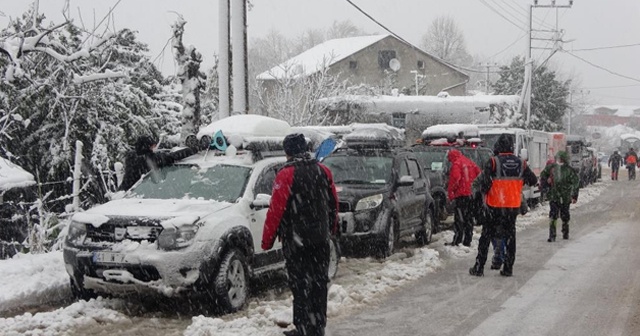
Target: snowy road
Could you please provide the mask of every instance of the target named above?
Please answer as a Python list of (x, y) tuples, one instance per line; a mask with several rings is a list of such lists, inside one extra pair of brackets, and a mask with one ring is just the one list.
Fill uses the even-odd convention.
[[(330, 289), (328, 315), (331, 335), (420, 335), (443, 334), (460, 335), (474, 333), (478, 335), (491, 334), (539, 334), (521, 323), (515, 326), (514, 321), (527, 321), (530, 327), (539, 326), (557, 329), (558, 316), (567, 318), (570, 322), (593, 321), (589, 314), (603, 316), (591, 300), (586, 305), (581, 291), (590, 290), (607, 296), (587, 296), (594, 301), (616, 301), (616, 308), (603, 325), (625, 329), (627, 319), (618, 314), (627, 301), (615, 299), (619, 296), (637, 298), (622, 292), (623, 287), (636, 292), (638, 279), (632, 268), (602, 258), (607, 250), (610, 259), (618, 256), (613, 251), (630, 248), (629, 243), (639, 234), (617, 227), (629, 225), (634, 219), (627, 214), (617, 219), (604, 210), (612, 209), (614, 201), (593, 201), (602, 191), (610, 197), (620, 197), (632, 192), (633, 186), (625, 186), (621, 189), (608, 188), (610, 181), (585, 188), (574, 213), (576, 221), (586, 222), (573, 227), (572, 240), (549, 246), (546, 242), (546, 229), (542, 226), (548, 207), (543, 206), (518, 219), (519, 247), (514, 278), (506, 279), (488, 270), (484, 278), (472, 278), (466, 274), (474, 259), (479, 235), (475, 236), (472, 248), (444, 246), (444, 242), (451, 240), (452, 233), (448, 231), (434, 235), (435, 241), (427, 247), (418, 248), (411, 242), (385, 261), (351, 258), (343, 259), (338, 275)], [(102, 299), (40, 306), (33, 309), (21, 309), (15, 303), (52, 300), (69, 295), (65, 282), (67, 278), (58, 254), (32, 256), (22, 261), (11, 260), (0, 262), (0, 272), (13, 269), (11, 278), (0, 278), (0, 312), (6, 318), (0, 318), (0, 335), (176, 335), (269, 336), (282, 335), (283, 327), (291, 323), (291, 295), (284, 287), (260, 291), (240, 313), (222, 316), (203, 316), (175, 306), (118, 299)], [(609, 274), (623, 274), (627, 282), (613, 288), (600, 289), (599, 277), (585, 275), (592, 267), (591, 260), (601, 260)], [(636, 256), (624, 254), (628, 262), (638, 264)], [(633, 207), (630, 200), (615, 206)], [(592, 307), (590, 312), (575, 307)], [(7, 312), (9, 304), (16, 313)], [(549, 334), (545, 329), (537, 329), (543, 334)], [(556, 316), (555, 310), (566, 311)], [(628, 312), (638, 311), (626, 306)], [(576, 292), (566, 291), (576, 287)]]
[(506, 278), (487, 268), (482, 278), (468, 276), (468, 270), (473, 264), (473, 258), (451, 260), (440, 272), (428, 275), (392, 294), (377, 307), (331, 323), (333, 335), (347, 336), (410, 335), (640, 335), (640, 253), (640, 182), (619, 181), (607, 190), (596, 200), (573, 211), (570, 241), (560, 240), (553, 244), (547, 243), (548, 229), (546, 221), (519, 233), (517, 257), (513, 278)]

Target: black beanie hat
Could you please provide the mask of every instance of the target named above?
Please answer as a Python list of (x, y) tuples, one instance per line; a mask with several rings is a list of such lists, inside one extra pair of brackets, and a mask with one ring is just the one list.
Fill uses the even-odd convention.
[(135, 146), (135, 148), (136, 154), (141, 155), (147, 154), (152, 152), (151, 148), (149, 148), (153, 145), (157, 144), (157, 140), (156, 142), (151, 136), (145, 136), (147, 135), (143, 136), (140, 136), (137, 140)]
[(508, 134), (501, 134), (498, 139), (494, 146), (494, 154), (505, 153), (513, 153), (514, 147), (512, 139)]
[(283, 143), (284, 150), (286, 155), (291, 156), (295, 156), (301, 154), (305, 152), (307, 147), (306, 141), (304, 135), (299, 133), (293, 133), (295, 134), (290, 134), (285, 137)]

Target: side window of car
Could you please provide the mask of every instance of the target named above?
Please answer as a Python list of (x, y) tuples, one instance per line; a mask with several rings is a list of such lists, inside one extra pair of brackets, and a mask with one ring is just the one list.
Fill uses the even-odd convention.
[(420, 171), (419, 166), (416, 160), (414, 159), (410, 159), (406, 162), (408, 163), (409, 171), (411, 175), (414, 179), (417, 179), (421, 178), (422, 175)]
[(410, 175), (408, 169), (406, 160), (400, 160), (400, 166), (399, 173), (399, 177)]
[(264, 170), (260, 177), (259, 177), (254, 189), (254, 195), (263, 194), (272, 195), (272, 189), (275, 178), (278, 171), (283, 165), (281, 164), (271, 166)]

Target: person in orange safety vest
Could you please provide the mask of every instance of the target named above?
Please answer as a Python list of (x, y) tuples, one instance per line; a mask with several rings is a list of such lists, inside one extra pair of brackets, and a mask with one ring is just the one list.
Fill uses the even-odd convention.
[(482, 276), (484, 267), (487, 257), (490, 241), (496, 234), (497, 229), (501, 228), (506, 240), (506, 251), (502, 269), (499, 273), (504, 276), (512, 276), (516, 250), (516, 218), (519, 213), (522, 200), (522, 190), (524, 185), (533, 186), (537, 184), (537, 178), (527, 165), (526, 161), (514, 155), (513, 140), (509, 134), (501, 134), (494, 146), (494, 155), (485, 165), (479, 181), (481, 192), (484, 198), (484, 204), (487, 208), (488, 220), (484, 221), (481, 237), (479, 241), (478, 252), (475, 265), (469, 271), (471, 275)]

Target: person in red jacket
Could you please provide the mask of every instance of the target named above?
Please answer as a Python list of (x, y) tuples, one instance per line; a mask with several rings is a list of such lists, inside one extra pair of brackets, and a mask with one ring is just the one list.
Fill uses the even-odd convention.
[(281, 238), (288, 276), (289, 285), (293, 295), (293, 320), (296, 330), (286, 331), (284, 335), (293, 336), (302, 335), (323, 336), (326, 324), (327, 299), (329, 278), (328, 273), (330, 257), (330, 244), (331, 234), (337, 231), (338, 200), (331, 172), (328, 168), (309, 156), (305, 139), (302, 134), (291, 134), (284, 138), (284, 149), (287, 156), (287, 163), (277, 174), (273, 185), (272, 196), (264, 227), (261, 247), (264, 251), (271, 249), (277, 237)]
[(448, 152), (447, 157), (451, 164), (448, 185), (448, 199), (453, 203), (454, 209), (454, 234), (453, 241), (449, 244), (457, 246), (461, 243), (465, 246), (470, 246), (472, 240), (473, 228), (473, 218), (474, 214), (473, 209), (474, 205), (472, 197), (472, 184), (475, 179), (481, 172), (479, 167), (471, 160), (466, 157), (458, 150), (453, 149)]

